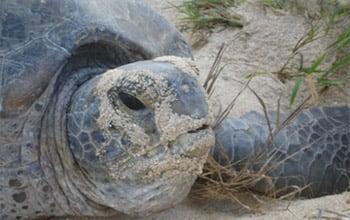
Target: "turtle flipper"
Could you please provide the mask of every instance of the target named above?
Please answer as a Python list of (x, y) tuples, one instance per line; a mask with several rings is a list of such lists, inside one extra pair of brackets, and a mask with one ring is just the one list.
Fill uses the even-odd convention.
[[(252, 169), (258, 169), (257, 164), (263, 164), (269, 157), (274, 156), (269, 165), (272, 167), (282, 161), (280, 165), (273, 169), (268, 173), (273, 179), (274, 187), (279, 189), (290, 186), (297, 186), (302, 187), (309, 185), (308, 189), (304, 191), (304, 195), (310, 197), (318, 196), (340, 192), (347, 190), (350, 186), (350, 110), (349, 106), (341, 106), (337, 107), (315, 107), (303, 111), (287, 126), (280, 131), (274, 138), (272, 144), (267, 144), (269, 134), (265, 117), (259, 113), (253, 112), (247, 114), (239, 118), (227, 118), (223, 122), (216, 130), (216, 144), (213, 153), (214, 158), (221, 163), (234, 162), (240, 161), (245, 165), (251, 165)], [(263, 159), (256, 164), (246, 164), (252, 161), (245, 159), (255, 157), (259, 153), (265, 153)], [(265, 190), (257, 187), (258, 191)]]

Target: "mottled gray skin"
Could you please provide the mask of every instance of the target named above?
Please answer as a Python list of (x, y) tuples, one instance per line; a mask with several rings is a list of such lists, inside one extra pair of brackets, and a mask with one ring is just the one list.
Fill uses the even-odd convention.
[[(252, 112), (245, 114), (239, 118), (227, 118), (219, 127), (215, 129), (216, 139), (216, 145), (213, 152), (214, 157), (223, 164), (232, 163), (238, 163), (237, 167), (247, 166), (251, 169), (258, 170), (266, 162), (268, 158), (273, 158), (267, 167), (274, 167), (268, 172), (268, 176), (272, 177), (272, 183), (262, 182), (250, 187), (254, 190), (261, 192), (266, 192), (271, 189), (280, 189), (292, 186), (298, 186), (302, 188), (308, 185), (311, 185), (304, 190), (303, 195), (307, 197), (315, 197), (330, 194), (339, 193), (350, 189), (350, 106), (338, 106), (336, 107), (314, 107), (303, 111), (287, 126), (278, 133), (271, 144), (267, 144), (270, 134), (265, 116), (256, 112)], [(273, 125), (275, 125), (276, 119), (276, 113), (270, 113), (270, 119)], [(285, 115), (280, 115), (281, 122), (285, 119)], [(256, 157), (261, 154), (263, 155), (258, 161)], [(277, 166), (281, 161), (285, 161)]]
[[(170, 62), (156, 61), (135, 62), (163, 56), (191, 57), (190, 50), (178, 32), (141, 0), (0, 0), (0, 219), (30, 219), (38, 217), (63, 216), (108, 216), (121, 212), (132, 215), (143, 215), (173, 206), (186, 196), (197, 175), (214, 140), (212, 130), (206, 125), (209, 114), (207, 102), (203, 90), (192, 74), (182, 71)], [(153, 82), (149, 89), (162, 96), (152, 96), (152, 101), (143, 96), (142, 84), (125, 76), (126, 72), (132, 74), (140, 72), (140, 66), (143, 71), (148, 71), (147, 79)], [(162, 135), (169, 129), (155, 118), (172, 117), (177, 115), (188, 117), (186, 123), (180, 120), (173, 126), (183, 128), (172, 136)], [(122, 126), (115, 121), (120, 109), (132, 121)], [(156, 111), (170, 96), (178, 100), (167, 100), (170, 110), (164, 113)], [(146, 137), (143, 144), (131, 142), (144, 137), (133, 137), (130, 127)], [(135, 63), (119, 70), (107, 71), (130, 63)], [(106, 91), (102, 94), (95, 93), (97, 89)], [(108, 108), (113, 109), (109, 113), (101, 112)], [(101, 121), (111, 123), (107, 127)], [(123, 73), (124, 77), (120, 78), (118, 73)], [(190, 101), (191, 105), (183, 106)]]

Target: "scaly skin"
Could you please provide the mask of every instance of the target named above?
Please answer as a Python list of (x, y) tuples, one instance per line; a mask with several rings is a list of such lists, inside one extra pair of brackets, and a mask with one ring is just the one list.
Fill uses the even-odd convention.
[[(239, 118), (228, 118), (215, 130), (217, 143), (213, 152), (215, 158), (223, 164), (227, 164), (227, 160), (219, 153), (222, 149), (231, 162), (242, 161), (240, 165), (248, 165), (252, 169), (259, 169), (269, 156), (274, 155), (272, 161), (268, 164), (271, 167), (287, 158), (289, 158), (280, 165), (268, 173), (273, 179), (273, 185), (264, 184), (257, 184), (252, 190), (262, 191), (269, 190), (271, 186), (279, 189), (293, 185), (303, 187), (310, 184), (310, 186), (303, 192), (303, 196), (312, 197), (342, 192), (350, 188), (350, 110), (349, 106), (338, 106), (336, 107), (314, 107), (303, 111), (287, 126), (280, 131), (274, 139), (273, 144), (267, 146), (266, 143), (269, 135), (268, 128), (265, 117), (259, 113), (253, 112), (248, 113)], [(264, 151), (266, 155), (259, 161), (255, 161), (254, 166), (246, 163), (253, 163), (248, 158), (253, 158)], [(273, 125), (276, 119), (276, 114), (271, 112), (270, 117)], [(280, 116), (282, 122), (284, 116)]]

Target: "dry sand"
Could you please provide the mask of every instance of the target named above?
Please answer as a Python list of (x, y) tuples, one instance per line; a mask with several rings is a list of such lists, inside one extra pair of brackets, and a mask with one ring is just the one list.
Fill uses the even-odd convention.
[[(295, 44), (307, 29), (308, 19), (301, 15), (281, 11), (277, 12), (264, 8), (255, 0), (248, 0), (246, 3), (232, 10), (243, 17), (245, 21), (244, 29), (220, 28), (215, 29), (208, 39), (208, 43), (201, 48), (193, 51), (195, 59), (201, 71), (201, 79), (204, 79), (222, 43), (226, 43), (229, 45), (222, 62), (227, 65), (220, 78), (216, 89), (215, 98), (221, 101), (223, 106), (227, 105), (243, 86), (239, 82), (244, 81), (247, 74), (258, 72), (269, 72), (278, 70), (287, 58)], [(178, 219), (184, 220), (189, 219), (210, 220), (245, 219), (322, 219), (316, 216), (332, 216), (327, 210), (335, 212), (350, 214), (350, 191), (346, 193), (308, 200), (286, 201), (272, 202), (262, 207), (261, 212), (254, 214), (241, 214), (228, 205), (214, 202), (200, 202), (189, 198), (175, 207), (158, 214), (143, 218), (147, 220)], [(282, 108), (286, 111), (288, 98), (291, 90), (292, 82), (283, 84), (272, 75), (266, 75), (255, 78), (250, 85), (264, 100), (271, 110), (276, 109), (278, 97), (282, 96)], [(172, 5), (180, 5), (183, 0), (146, 0), (151, 6), (170, 21), (179, 27), (181, 22), (179, 12)], [(254, 95), (249, 92), (243, 92), (230, 115), (237, 116), (251, 110), (261, 110), (261, 106)], [(321, 98), (320, 102), (330, 104), (350, 103), (350, 85), (340, 89), (333, 89)], [(310, 62), (312, 58), (323, 50), (331, 39), (324, 38), (312, 44), (303, 51), (305, 63)], [(195, 37), (189, 33), (183, 32), (188, 42), (193, 42)], [(133, 219), (125, 217), (114, 217), (108, 219)], [(305, 90), (301, 97), (306, 95)]]
[[(219, 208), (212, 203), (197, 204), (196, 201), (188, 199), (176, 207), (155, 215), (144, 218), (140, 218), (138, 219), (151, 220), (171, 220), (175, 219), (182, 220), (228, 220), (232, 219), (243, 220), (253, 219), (260, 220), (289, 220), (312, 219), (316, 219), (322, 210), (322, 216), (332, 216), (328, 211), (350, 214), (350, 192), (339, 195), (334, 195), (316, 199), (308, 200), (302, 200), (290, 202), (285, 201), (281, 202), (276, 202), (265, 206), (258, 214), (248, 214), (240, 215), (235, 211), (222, 209), (222, 207)], [(137, 220), (130, 218), (120, 218), (127, 220)], [(345, 218), (342, 220), (350, 220)], [(223, 204), (219, 205), (223, 207)]]

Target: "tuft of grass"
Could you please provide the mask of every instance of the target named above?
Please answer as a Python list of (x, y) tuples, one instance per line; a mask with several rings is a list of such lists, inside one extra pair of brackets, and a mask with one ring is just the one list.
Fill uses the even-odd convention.
[[(280, 166), (286, 161), (300, 153), (311, 146), (306, 146), (282, 160), (277, 160), (277, 151), (267, 149), (255, 155), (234, 163), (227, 157), (224, 151), (220, 152), (224, 161), (218, 162), (210, 155), (203, 169), (203, 173), (198, 178), (193, 188), (191, 195), (196, 198), (220, 201), (229, 201), (240, 208), (249, 212), (258, 212), (260, 207), (276, 201), (287, 200), (298, 198), (304, 190), (308, 189), (309, 185), (303, 187), (295, 186), (290, 186), (282, 188), (276, 188), (274, 185), (275, 179), (268, 174)], [(242, 83), (244, 86), (243, 90), (248, 87), (258, 99), (263, 109), (271, 133), (265, 143), (272, 143), (275, 136), (297, 116), (306, 105), (310, 98), (309, 97), (301, 104), (280, 124), (279, 116), (276, 121), (276, 127), (272, 129), (270, 120), (267, 114), (268, 110), (262, 98), (253, 90), (249, 86), (249, 81), (246, 83)], [(255, 191), (257, 183), (266, 186), (263, 191)], [(224, 112), (232, 110), (233, 106), (229, 105)], [(241, 92), (232, 100), (233, 104)], [(228, 114), (224, 114), (220, 124)], [(280, 112), (278, 107), (277, 112)]]
[(215, 90), (215, 85), (216, 83), (218, 78), (222, 72), (225, 67), (225, 65), (221, 67), (221, 63), (223, 55), (224, 54), (226, 49), (227, 49), (227, 46), (224, 42), (220, 47), (219, 52), (218, 52), (214, 61), (207, 76), (203, 85), (204, 88), (209, 96), (210, 97), (211, 97)]
[(264, 6), (276, 9), (284, 9), (285, 7), (286, 0), (262, 0), (262, 3)]
[(243, 1), (241, 0), (187, 0), (182, 3), (182, 5), (177, 7), (185, 16), (184, 19), (185, 25), (184, 23), (185, 28), (194, 29), (192, 30), (201, 29), (212, 29), (218, 25), (222, 25), (232, 27), (243, 27), (243, 23), (240, 17), (236, 15), (229, 14), (228, 8), (232, 7)]
[[(337, 39), (334, 43), (329, 46), (326, 50), (317, 57), (316, 56), (310, 66), (305, 66), (301, 60), (300, 65), (296, 71), (291, 75), (288, 76), (295, 80), (295, 85), (294, 85), (290, 99), (290, 106), (294, 104), (297, 95), (300, 89), (303, 82), (307, 82), (311, 94), (317, 94), (317, 91), (322, 89), (341, 85), (346, 82), (346, 79), (350, 77), (344, 74), (341, 79), (334, 79), (333, 76), (341, 71), (349, 69), (350, 65), (350, 50), (343, 53), (344, 48), (350, 48), (350, 25)], [(334, 62), (329, 67), (324, 67), (326, 57), (336, 57)]]
[[(223, 151), (220, 152), (224, 161), (218, 162), (210, 155), (203, 169), (203, 173), (198, 178), (192, 190), (191, 196), (195, 198), (224, 201), (229, 201), (238, 206), (242, 209), (251, 212), (259, 211), (260, 206), (270, 203), (272, 201), (276, 201), (298, 197), (308, 186), (302, 187), (292, 186), (278, 189), (273, 186), (274, 179), (267, 174), (277, 168), (287, 160), (296, 155), (299, 151), (280, 161), (276, 161), (276, 152), (267, 150), (258, 154), (235, 163), (231, 162)], [(263, 109), (270, 133), (266, 143), (272, 143), (276, 135), (296, 117), (306, 105), (310, 97), (300, 104), (281, 124), (278, 116), (273, 130), (268, 114), (268, 110), (264, 101), (249, 85), (254, 76), (254, 74), (248, 78), (246, 82), (241, 82), (242, 88), (225, 109), (221, 111), (216, 120), (214, 127), (218, 126), (227, 117), (229, 113), (234, 107), (237, 100), (244, 90), (249, 89), (257, 98)], [(226, 45), (222, 44), (219, 51), (204, 83), (204, 87), (210, 97), (215, 89), (216, 83), (224, 67), (221, 63), (223, 55), (226, 49)], [(254, 186), (259, 183), (267, 184), (266, 190), (262, 192), (253, 191)], [(276, 112), (280, 113), (280, 104)], [(251, 167), (261, 167), (257, 170)], [(300, 149), (305, 151), (305, 148)]]
[[(308, 45), (317, 40), (325, 37), (342, 22), (350, 17), (350, 10), (341, 9), (335, 11), (324, 19), (326, 20), (317, 20), (312, 22), (308, 31), (299, 39), (288, 58), (280, 70), (275, 73), (282, 82), (289, 80), (295, 80), (294, 86), (291, 92), (289, 103), (290, 107), (294, 104), (296, 99), (303, 84), (306, 83), (314, 100), (317, 100), (319, 92), (325, 88), (343, 85), (342, 84), (350, 77), (345, 74), (339, 79), (335, 79), (334, 76), (339, 73), (350, 68), (350, 24), (348, 24), (338, 36), (336, 40), (317, 56), (313, 58), (312, 64), (306, 65), (304, 62), (303, 55), (301, 51), (303, 49)], [(327, 65), (326, 60), (334, 57), (335, 61), (331, 65)], [(299, 65), (294, 65), (290, 63), (299, 58)]]
[[(268, 175), (269, 171), (273, 170), (290, 158), (291, 157), (279, 162), (275, 166), (269, 163), (274, 159), (275, 154), (268, 158), (265, 157), (270, 153), (268, 152), (264, 152), (251, 158), (247, 158), (243, 161), (240, 161), (236, 163), (228, 162), (227, 165), (221, 165), (224, 163), (219, 163), (210, 155), (204, 167), (203, 172), (198, 178), (193, 188), (192, 195), (197, 198), (210, 199), (229, 201), (243, 209), (250, 212), (255, 212), (262, 206), (273, 201), (277, 201), (296, 198), (309, 186), (302, 187), (292, 186), (278, 189), (273, 186), (274, 179)], [(257, 184), (262, 184), (266, 185), (265, 191), (260, 191), (258, 192), (253, 190)], [(256, 165), (262, 168), (255, 170), (251, 168)], [(241, 198), (242, 193), (245, 197), (246, 198)], [(246, 197), (249, 197), (249, 202), (244, 202), (248, 200)], [(262, 160), (266, 162), (261, 165)]]

